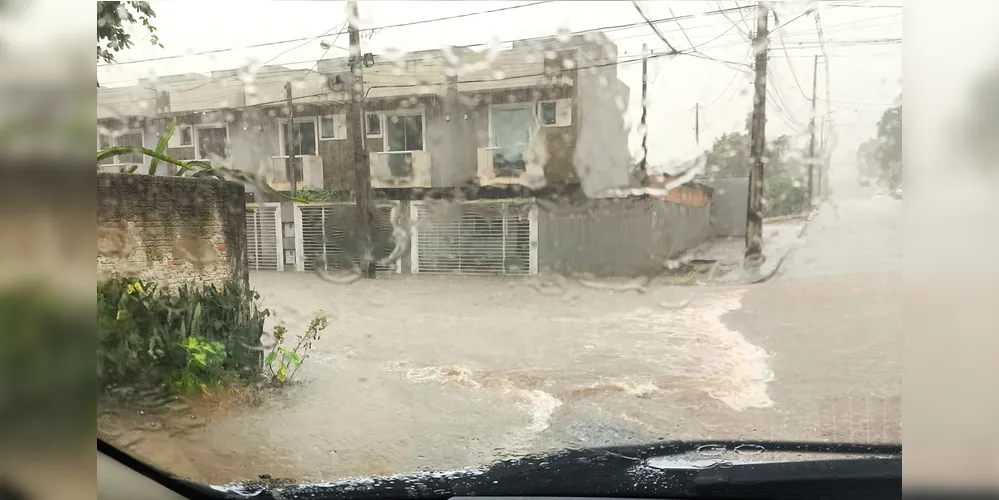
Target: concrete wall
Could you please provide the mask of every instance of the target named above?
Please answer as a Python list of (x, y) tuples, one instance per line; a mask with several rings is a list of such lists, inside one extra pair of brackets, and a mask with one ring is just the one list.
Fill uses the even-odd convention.
[(571, 159), (583, 190), (591, 198), (603, 198), (612, 196), (608, 191), (629, 187), (631, 183), (629, 170), (632, 161), (628, 143), (629, 132), (625, 124), (624, 113), (628, 108), (630, 97), (630, 88), (617, 78), (617, 50), (614, 43), (601, 34), (593, 34), (591, 42), (579, 50), (579, 67), (588, 69), (578, 70), (577, 87), (578, 105), (574, 108), (579, 111), (573, 119), (578, 128), (575, 147)]
[(539, 202), (539, 242), (538, 259), (540, 272), (575, 273), (592, 273), (598, 276), (631, 276), (656, 274), (661, 272), (667, 259), (701, 243), (711, 235), (709, 218), (711, 203), (698, 207), (654, 199), (636, 199), (594, 200), (583, 206), (561, 207)]
[(99, 273), (112, 271), (155, 281), (162, 287), (179, 285), (185, 281), (215, 283), (236, 279), (248, 287), (248, 269), (246, 249), (244, 189), (242, 185), (221, 180), (121, 174), (97, 174), (97, 216), (98, 248), (97, 265)]
[(748, 177), (734, 177), (732, 178), (718, 178), (711, 180), (705, 179), (701, 181), (714, 189), (711, 204), (711, 225), (716, 236), (744, 236), (746, 231), (748, 192)]

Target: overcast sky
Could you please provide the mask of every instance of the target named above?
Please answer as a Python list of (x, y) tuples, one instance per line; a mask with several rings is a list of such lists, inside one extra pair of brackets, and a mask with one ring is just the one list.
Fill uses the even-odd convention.
[[(820, 114), (830, 105), (839, 135), (838, 157), (851, 158), (858, 143), (874, 135), (877, 119), (901, 92), (902, 43), (857, 43), (866, 40), (900, 39), (903, 35), (901, 2), (889, 0), (835, 0), (819, 2), (785, 2), (773, 5), (783, 26), (771, 47), (767, 135), (794, 134), (803, 139), (809, 117), (813, 56), (820, 53), (814, 15), (798, 16), (818, 4), (829, 57), (831, 103), (826, 102), (825, 65), (820, 64), (818, 89)], [(293, 1), (154, 1), (162, 49), (142, 42), (119, 56), (119, 62), (178, 55), (185, 57), (139, 63), (97, 67), (102, 86), (126, 85), (141, 77), (234, 68), (253, 60), (304, 68), (326, 53), (318, 41), (286, 43), (247, 48), (251, 45), (316, 36), (339, 28), (345, 21), (345, 2)], [(751, 106), (751, 75), (737, 70), (738, 66), (682, 55), (649, 61), (649, 126), (650, 162), (658, 163), (687, 158), (710, 146), (711, 140), (722, 133), (742, 129)], [(381, 30), (370, 40), (364, 40), (364, 52), (408, 51), (554, 35), (561, 30), (577, 31), (642, 22), (642, 18), (630, 1), (582, 2), (559, 1), (484, 14)], [(682, 50), (693, 44), (712, 59), (748, 63), (751, 49), (745, 34), (756, 20), (737, 12), (727, 16), (706, 15), (676, 23), (659, 23), (660, 30), (675, 48)], [(534, 2), (480, 2), (360, 1), (362, 29), (491, 10)], [(656, 52), (667, 47), (647, 25), (607, 31), (618, 46), (619, 57), (630, 60), (640, 55), (643, 42)], [(640, 3), (651, 19), (702, 13), (751, 2), (647, 1)], [(633, 90), (628, 118), (637, 124), (640, 113), (641, 64), (634, 62), (619, 65), (619, 77)], [(338, 39), (326, 57), (346, 55), (346, 35)], [(701, 103), (700, 148), (694, 138), (695, 105)], [(234, 50), (206, 55), (191, 55), (196, 52), (230, 48)], [(640, 140), (635, 132), (631, 147), (637, 152)]]

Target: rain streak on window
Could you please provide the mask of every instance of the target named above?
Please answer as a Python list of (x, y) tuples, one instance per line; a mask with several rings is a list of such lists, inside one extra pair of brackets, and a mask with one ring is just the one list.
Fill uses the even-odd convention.
[[(209, 485), (317, 483), (360, 477), (478, 469), (502, 460), (573, 449), (687, 440), (899, 442), (901, 437), (900, 313), (885, 301), (899, 272), (902, 183), (902, 10), (900, 1), (839, 2), (257, 2), (235, 9), (230, 3), (98, 3), (97, 108), (98, 230), (99, 434), (111, 444), (178, 476)], [(754, 445), (709, 461), (745, 459), (771, 450)], [(191, 21), (212, 18), (211, 29)]]

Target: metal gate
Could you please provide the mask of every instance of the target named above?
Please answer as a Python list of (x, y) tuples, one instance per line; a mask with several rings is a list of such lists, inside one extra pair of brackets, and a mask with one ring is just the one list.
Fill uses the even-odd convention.
[(280, 203), (247, 203), (246, 208), (246, 232), (248, 265), (251, 270), (283, 270), (283, 239), (281, 235), (281, 208)]
[(537, 207), (532, 200), (490, 200), (459, 202), (414, 202), (412, 211), (411, 252), (413, 273), (456, 274), (495, 274), (518, 275), (537, 274), (538, 240)]
[[(360, 240), (356, 230), (357, 210), (356, 203), (334, 203), (295, 204), (296, 252), (297, 269), (301, 271), (329, 270), (344, 270), (358, 265), (359, 245)], [(399, 202), (383, 202), (376, 205), (376, 212), (372, 225), (372, 235), (373, 255), (376, 260), (384, 260), (390, 256), (396, 245), (393, 235), (392, 213), (393, 207), (398, 210)], [(400, 261), (376, 264), (376, 270), (384, 272), (401, 272)]]

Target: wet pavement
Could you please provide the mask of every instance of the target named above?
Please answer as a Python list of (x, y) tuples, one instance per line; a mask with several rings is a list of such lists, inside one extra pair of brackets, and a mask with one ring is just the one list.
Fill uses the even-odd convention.
[(396, 277), (340, 285), (299, 273), (255, 273), (250, 280), (293, 338), (321, 308), (331, 314), (331, 324), (297, 376), (300, 382), (252, 408), (236, 407), (212, 413), (206, 424), (169, 438), (150, 439), (136, 445), (134, 452), (181, 475), (216, 484), (267, 474), (307, 481), (481, 465), (501, 458), (570, 447), (636, 443), (660, 439), (777, 439), (899, 442), (901, 387), (900, 315), (896, 297), (900, 258), (899, 243), (900, 201), (861, 194), (823, 207), (775, 280), (759, 285), (693, 286), (654, 286), (642, 291), (562, 280), (542, 287), (536, 278)]

